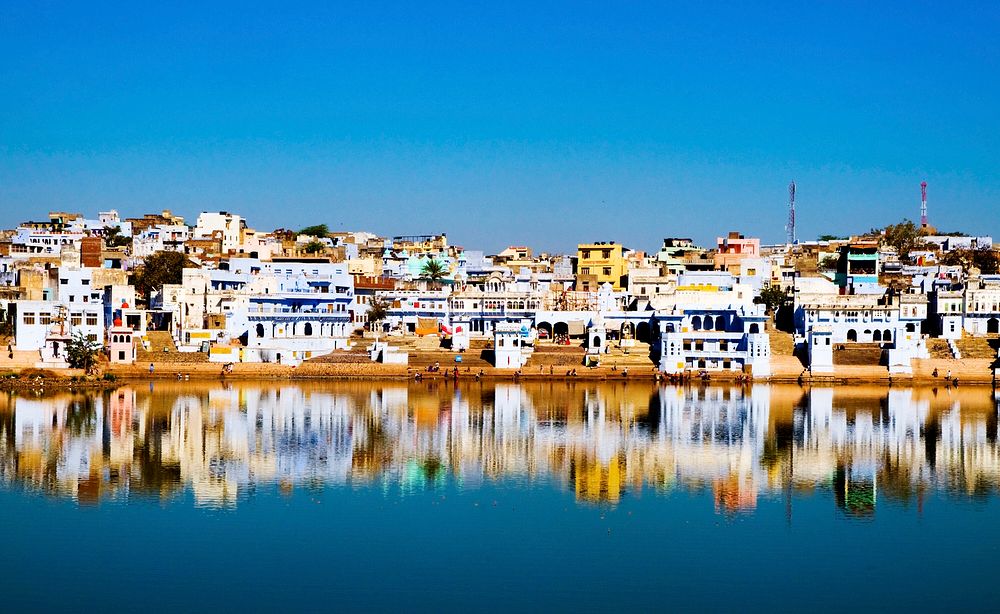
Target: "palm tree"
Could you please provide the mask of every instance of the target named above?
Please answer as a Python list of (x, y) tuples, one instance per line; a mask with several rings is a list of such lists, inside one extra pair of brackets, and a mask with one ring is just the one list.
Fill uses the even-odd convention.
[(448, 271), (446, 264), (443, 262), (432, 258), (422, 265), (421, 273), (423, 277), (432, 281), (439, 281), (447, 275)]

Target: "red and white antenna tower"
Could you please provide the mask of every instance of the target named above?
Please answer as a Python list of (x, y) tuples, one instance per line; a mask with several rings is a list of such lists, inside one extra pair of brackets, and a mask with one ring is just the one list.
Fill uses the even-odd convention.
[(922, 181), (920, 185), (921, 189), (921, 228), (927, 228), (928, 224), (927, 207), (927, 181)]
[(795, 183), (793, 180), (789, 185), (789, 207), (788, 220), (786, 226), (787, 238), (789, 245), (794, 245), (796, 242), (795, 219), (795, 198), (796, 188)]

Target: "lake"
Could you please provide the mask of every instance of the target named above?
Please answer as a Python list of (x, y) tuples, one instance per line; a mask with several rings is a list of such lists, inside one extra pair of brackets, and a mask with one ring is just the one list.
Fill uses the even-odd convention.
[(291, 383), (159, 382), (126, 386), (111, 392), (0, 396), (0, 513), (4, 535), (0, 589), (5, 610), (525, 610), (745, 610), (992, 609), (1000, 530), (997, 398), (989, 388), (735, 387), (584, 383)]

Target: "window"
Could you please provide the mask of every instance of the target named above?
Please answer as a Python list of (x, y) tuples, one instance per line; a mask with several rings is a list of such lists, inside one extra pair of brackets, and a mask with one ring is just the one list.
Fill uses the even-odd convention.
[(60, 278), (60, 284), (63, 285), (68, 285), (68, 281), (70, 281), (66, 278)]
[(72, 313), (70, 320), (72, 326), (80, 326), (82, 322), (82, 313)]
[(29, 312), (23, 313), (23, 323), (26, 325), (35, 325), (35, 313)]
[(51, 313), (47, 312), (39, 313), (40, 324), (45, 325), (51, 324)]
[(603, 250), (602, 251), (602, 258), (606, 259), (610, 258), (611, 254), (611, 251), (607, 249)]
[(590, 268), (588, 267), (583, 267), (581, 270), (581, 274), (585, 275), (589, 275), (590, 273)]
[(97, 313), (86, 313), (86, 326), (97, 326)]
[(602, 272), (603, 275), (607, 276), (611, 275), (611, 267), (603, 267)]
[(88, 334), (87, 337), (89, 341), (96, 342), (97, 340), (97, 335), (95, 334)]

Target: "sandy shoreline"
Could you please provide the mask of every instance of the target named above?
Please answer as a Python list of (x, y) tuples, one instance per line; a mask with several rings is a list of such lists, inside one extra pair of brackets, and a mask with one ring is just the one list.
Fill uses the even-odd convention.
[[(297, 367), (269, 364), (238, 363), (233, 365), (231, 373), (222, 374), (222, 365), (214, 363), (156, 362), (151, 375), (148, 365), (109, 365), (102, 371), (117, 382), (141, 380), (219, 380), (223, 381), (270, 380), (414, 380), (417, 376), (428, 381), (454, 379), (454, 367), (433, 373), (413, 367), (375, 363), (306, 363)], [(915, 360), (912, 374), (891, 376), (885, 367), (838, 365), (833, 374), (812, 374), (793, 356), (777, 356), (773, 358), (771, 376), (753, 378), (755, 383), (810, 383), (839, 385), (857, 383), (926, 386), (948, 385), (945, 375), (949, 373), (960, 384), (994, 384), (994, 361), (985, 359), (949, 360), (939, 359)], [(653, 367), (645, 368), (630, 367), (627, 374), (624, 369), (574, 367), (545, 365), (524, 368), (519, 375), (509, 369), (459, 367), (458, 380), (482, 379), (508, 381), (656, 381), (657, 373)], [(43, 385), (84, 386), (84, 373), (74, 370), (46, 372)], [(738, 383), (738, 374), (712, 372), (708, 381), (720, 383)], [(8, 376), (7, 385), (0, 384), (3, 388), (24, 387), (24, 379), (18, 380)], [(30, 373), (36, 370), (11, 368), (7, 374)], [(85, 382), (97, 386), (99, 376)], [(703, 381), (693, 372), (690, 382)], [(101, 380), (101, 386), (114, 384)], [(574, 368), (577, 375), (569, 375)]]
[[(178, 375), (194, 379), (219, 379), (236, 380), (259, 379), (324, 379), (401, 380), (414, 379), (418, 373), (425, 380), (454, 379), (454, 367), (432, 373), (412, 367), (374, 363), (352, 363), (338, 364), (308, 363), (295, 367), (267, 364), (234, 364), (231, 372), (223, 376), (221, 365), (210, 364), (155, 363), (152, 379), (176, 379)], [(754, 378), (754, 382), (795, 383), (872, 383), (930, 385), (944, 385), (947, 372), (961, 384), (990, 384), (994, 382), (993, 361), (984, 359), (954, 360), (914, 360), (913, 374), (890, 376), (887, 368), (872, 366), (838, 366), (833, 374), (813, 375), (794, 357), (774, 357), (771, 376)], [(651, 366), (647, 369), (629, 367), (627, 375), (623, 369), (552, 366), (522, 368), (519, 376), (509, 369), (459, 367), (458, 378), (462, 380), (480, 378), (513, 381), (571, 381), (576, 380), (599, 381), (655, 381), (658, 372)], [(148, 366), (117, 367), (107, 370), (120, 379), (151, 379), (148, 367)], [(738, 382), (738, 373), (711, 373), (709, 382)], [(691, 381), (700, 381), (695, 372)], [(577, 375), (567, 375), (574, 369)]]

